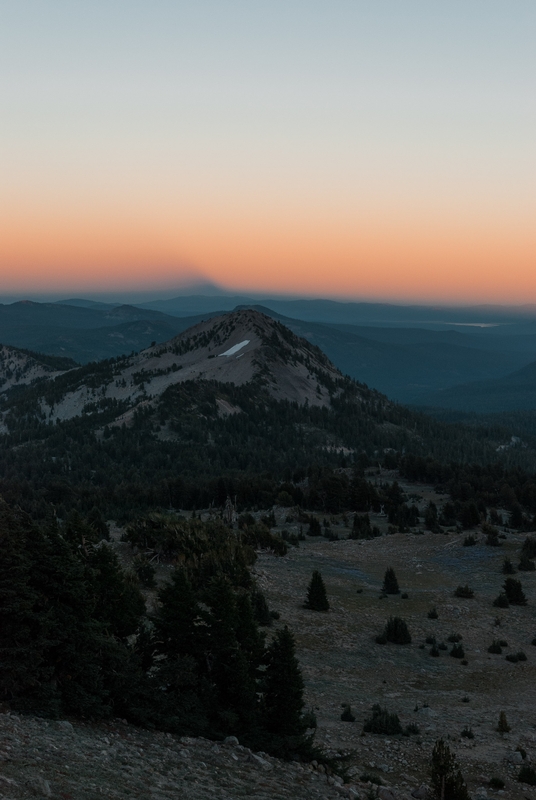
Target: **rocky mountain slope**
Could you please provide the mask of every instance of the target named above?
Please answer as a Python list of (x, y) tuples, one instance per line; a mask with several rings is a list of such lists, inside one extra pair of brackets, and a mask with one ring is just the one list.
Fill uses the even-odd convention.
[(76, 365), (71, 359), (50, 357), (43, 355), (0, 344), (0, 394), (18, 386), (27, 386), (40, 379), (53, 379)]
[[(131, 357), (89, 366), (63, 375), (61, 380), (40, 387), (38, 392), (41, 414), (52, 420), (67, 420), (92, 410), (103, 409), (115, 402), (128, 407), (128, 413), (118, 416), (118, 421), (128, 423), (136, 408), (150, 406), (171, 386), (189, 381), (205, 380), (240, 386), (256, 380), (272, 397), (315, 406), (329, 405), (330, 397), (342, 376), (319, 349), (300, 339), (279, 323), (257, 311), (241, 310), (199, 323), (163, 344), (152, 346)], [(233, 409), (221, 407), (222, 414), (229, 413)]]

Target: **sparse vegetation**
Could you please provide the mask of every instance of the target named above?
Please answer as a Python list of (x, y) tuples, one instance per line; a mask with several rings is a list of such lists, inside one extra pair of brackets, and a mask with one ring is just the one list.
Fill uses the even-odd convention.
[(341, 720), (345, 722), (353, 722), (355, 721), (355, 717), (352, 712), (351, 709), (350, 705), (346, 705), (343, 710), (342, 714), (341, 715)]
[(429, 610), (429, 611), (427, 615), (428, 618), (434, 620), (438, 619), (439, 616), (436, 608), (434, 607)]
[(365, 721), (363, 731), (366, 733), (392, 735), (402, 734), (402, 727), (398, 715), (388, 712), (386, 708), (382, 708), (379, 704), (375, 704), (372, 708), (372, 715)]

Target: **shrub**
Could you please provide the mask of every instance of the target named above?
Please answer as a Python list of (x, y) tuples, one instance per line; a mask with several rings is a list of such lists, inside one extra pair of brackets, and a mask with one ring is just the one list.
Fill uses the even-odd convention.
[(384, 634), (388, 642), (391, 642), (397, 644), (411, 644), (411, 636), (406, 622), (402, 618), (394, 616), (396, 617), (390, 617), (386, 624), (384, 631)]
[(340, 718), (341, 718), (342, 721), (349, 722), (353, 722), (355, 721), (355, 717), (352, 713), (350, 705), (346, 705), (344, 708)]
[(532, 786), (536, 786), (536, 771), (531, 766), (525, 765), (521, 767), (518, 777), (518, 781), (525, 783)]
[(505, 594), (510, 604), (515, 605), (519, 605), (523, 606), (528, 604), (522, 588), (521, 582), (513, 578), (507, 578), (503, 586)]
[(400, 590), (394, 569), (390, 567), (386, 570), (384, 577), (383, 586), (383, 591), (387, 594), (399, 594)]
[(472, 534), (465, 537), (463, 542), (463, 546), (466, 547), (472, 546), (476, 545), (477, 542), (475, 537)]
[(508, 724), (505, 712), (501, 710), (497, 726), (497, 731), (502, 734), (510, 732), (511, 728)]
[(522, 553), (520, 559), (518, 566), (518, 570), (523, 571), (532, 571), (536, 570), (536, 566), (535, 562)]
[(500, 778), (496, 777), (492, 777), (489, 782), (489, 784), (492, 789), (497, 790), (504, 789), (505, 785), (505, 782)]
[(490, 646), (488, 648), (488, 653), (495, 654), (502, 654), (502, 647), (500, 643), (498, 641), (494, 640)]
[(148, 589), (156, 587), (155, 574), (155, 569), (148, 559), (138, 554), (133, 561), (134, 570), (140, 583), (143, 587)]
[(307, 598), (304, 607), (308, 609), (321, 612), (328, 611), (330, 606), (327, 597), (326, 589), (320, 572), (317, 570), (313, 570), (312, 577), (307, 592)]
[(372, 708), (372, 715), (364, 722), (363, 732), (375, 734), (396, 735), (402, 733), (402, 729), (398, 715), (389, 713), (386, 708), (382, 708), (379, 704), (375, 704)]
[(429, 654), (430, 656), (434, 657), (438, 657), (440, 656), (440, 652), (437, 646), (435, 645), (430, 649)]
[(384, 634), (380, 634), (375, 638), (375, 642), (378, 644), (383, 645), (387, 644), (387, 638)]
[(436, 643), (436, 637), (432, 635), (426, 637), (425, 642), (426, 644), (435, 645)]
[(467, 584), (464, 586), (458, 586), (454, 593), (456, 597), (464, 598), (466, 599), (470, 599), (474, 597), (474, 592)]
[(407, 592), (405, 592), (401, 594), (401, 599), (409, 599), (409, 596)]
[(463, 730), (461, 732), (461, 737), (467, 738), (470, 739), (474, 739), (474, 734), (471, 728), (466, 726), (465, 726)]
[(494, 607), (504, 608), (508, 608), (510, 604), (508, 598), (504, 592), (501, 592), (498, 596), (493, 602)]
[(533, 638), (531, 642), (532, 645), (535, 646), (536, 646), (536, 638)]
[(420, 730), (418, 726), (414, 723), (409, 723), (405, 728), (403, 732), (404, 737), (405, 736), (418, 735), (420, 734)]
[(512, 663), (517, 663), (520, 661), (527, 661), (527, 656), (523, 651), (519, 651), (516, 653), (512, 653), (505, 656), (506, 660)]
[(486, 535), (486, 545), (488, 546), (497, 547), (501, 546), (501, 542), (499, 540), (499, 532), (497, 528), (485, 522), (482, 526), (482, 530)]
[(459, 634), (455, 634), (453, 633), (452, 635), (451, 633), (447, 639), (448, 642), (453, 643), (457, 643), (461, 641), (463, 637)]
[(360, 776), (359, 780), (364, 783), (371, 783), (378, 786), (382, 785), (381, 779), (377, 776), (373, 774), (369, 773), (364, 773)]
[(450, 655), (455, 658), (462, 659), (464, 658), (465, 654), (463, 648), (460, 644), (454, 644), (450, 652)]
[(442, 642), (438, 644), (438, 649), (441, 651), (445, 651), (448, 649), (447, 645), (443, 642)]
[(438, 613), (435, 607), (433, 607), (428, 613), (427, 615), (429, 619), (438, 619)]
[(506, 648), (508, 647), (508, 644), (506, 640), (502, 639), (498, 641), (498, 642), (501, 647)]
[(506, 575), (516, 574), (515, 573), (515, 569), (511, 561), (508, 557), (505, 557), (503, 562), (502, 569), (502, 573)]

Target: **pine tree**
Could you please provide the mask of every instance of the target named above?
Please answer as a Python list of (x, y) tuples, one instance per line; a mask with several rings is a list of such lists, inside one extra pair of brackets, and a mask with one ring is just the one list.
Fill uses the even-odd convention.
[(394, 569), (390, 567), (386, 570), (384, 578), (383, 587), (383, 591), (387, 594), (399, 594), (400, 591), (396, 575)]
[(522, 606), (527, 605), (527, 600), (522, 589), (522, 585), (521, 582), (513, 578), (507, 578), (503, 586), (505, 594), (509, 603), (513, 605), (520, 605)]
[(303, 693), (304, 687), (303, 680), (296, 656), (294, 638), (286, 625), (285, 628), (277, 631), (265, 655), (266, 668), (263, 681), (262, 715), (261, 722), (268, 736), (270, 751), (284, 756), (292, 751), (298, 751), (309, 744), (305, 734), (307, 724), (302, 715), (304, 706)]
[(89, 584), (93, 599), (93, 618), (102, 622), (108, 632), (122, 640), (136, 632), (145, 611), (145, 602), (138, 588), (121, 569), (116, 553), (108, 545), (102, 545), (92, 551), (87, 561)]
[(327, 597), (326, 589), (321, 574), (318, 570), (313, 570), (312, 577), (307, 592), (307, 598), (304, 607), (310, 610), (319, 611), (328, 611), (330, 606)]
[(431, 797), (435, 800), (470, 800), (467, 788), (460, 771), (455, 757), (451, 752), (449, 747), (441, 739), (436, 742), (432, 754), (431, 783)]
[(32, 523), (27, 515), (19, 511), (15, 512), (1, 499), (0, 500), (0, 623), (0, 697), (8, 701), (36, 683), (36, 674), (42, 659), (43, 641), (39, 623), (34, 610), (39, 595), (30, 583), (31, 561), (27, 546), (28, 531)]

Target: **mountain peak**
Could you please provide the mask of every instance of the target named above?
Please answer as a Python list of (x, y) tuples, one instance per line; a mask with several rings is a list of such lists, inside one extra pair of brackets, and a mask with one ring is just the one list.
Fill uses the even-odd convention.
[(201, 322), (162, 345), (155, 345), (135, 357), (137, 370), (141, 367), (147, 372), (170, 368), (175, 364), (181, 372), (172, 382), (203, 379), (240, 385), (255, 380), (261, 382), (273, 397), (317, 405), (329, 404), (333, 383), (343, 377), (318, 348), (294, 334), (279, 322), (255, 309), (244, 308)]

